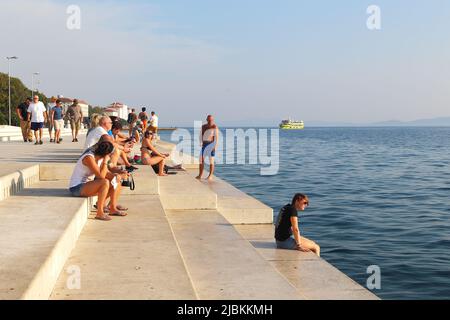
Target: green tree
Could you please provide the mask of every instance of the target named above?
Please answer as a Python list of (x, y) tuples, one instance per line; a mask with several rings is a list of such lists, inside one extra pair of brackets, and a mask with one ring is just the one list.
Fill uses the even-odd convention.
[[(26, 97), (31, 97), (31, 90), (24, 85), (21, 80), (17, 78), (11, 77), (11, 124), (14, 126), (20, 126), (19, 120), (16, 114), (16, 109), (19, 104), (25, 101)], [(8, 100), (8, 75), (0, 72), (0, 125), (7, 125), (9, 117)], [(43, 93), (37, 92), (36, 93), (44, 104), (47, 104), (48, 99)]]
[(89, 117), (93, 116), (91, 115), (94, 114), (102, 114), (104, 113), (104, 109), (98, 106), (96, 106), (94, 107), (90, 105), (89, 108)]

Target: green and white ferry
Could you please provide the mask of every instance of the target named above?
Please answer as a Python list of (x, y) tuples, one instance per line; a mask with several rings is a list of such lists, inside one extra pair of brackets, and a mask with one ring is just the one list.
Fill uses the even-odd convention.
[(281, 130), (303, 130), (304, 128), (304, 122), (302, 121), (296, 121), (289, 119), (287, 120), (282, 120), (282, 121), (279, 126)]

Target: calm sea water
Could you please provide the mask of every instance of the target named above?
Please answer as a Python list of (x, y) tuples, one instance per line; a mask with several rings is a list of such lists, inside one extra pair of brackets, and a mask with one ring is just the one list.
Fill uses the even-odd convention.
[(295, 192), (304, 192), (310, 197), (310, 206), (300, 217), (300, 228), (303, 235), (312, 239), (321, 245), (323, 258), (365, 287), (368, 276), (366, 272), (368, 265), (378, 265), (381, 269), (381, 289), (373, 291), (383, 299), (450, 299), (450, 128), (308, 128), (303, 131), (280, 131), (280, 169), (278, 175), (261, 177), (259, 165), (218, 165), (217, 175), (275, 209), (275, 215), (283, 205), (289, 202)]

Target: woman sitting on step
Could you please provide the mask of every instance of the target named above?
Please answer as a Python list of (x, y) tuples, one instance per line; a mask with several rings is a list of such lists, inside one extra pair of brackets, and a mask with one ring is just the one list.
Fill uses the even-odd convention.
[(155, 148), (152, 143), (153, 135), (151, 131), (146, 131), (142, 142), (141, 151), (141, 156), (142, 164), (151, 166), (158, 165), (159, 169), (158, 174), (160, 176), (168, 176), (164, 171), (165, 162), (169, 154), (163, 154), (159, 152)]
[[(96, 219), (107, 221), (111, 220), (110, 216), (125, 216), (128, 215), (117, 208), (117, 201), (121, 191), (122, 179), (128, 178), (128, 173), (122, 171), (115, 173), (109, 171), (108, 166), (111, 156), (114, 151), (114, 147), (112, 143), (108, 141), (101, 141), (85, 151), (77, 162), (70, 181), (70, 187), (69, 189), (73, 197), (87, 197), (98, 196)], [(107, 198), (110, 198), (109, 211), (109, 215), (105, 213), (105, 203)]]

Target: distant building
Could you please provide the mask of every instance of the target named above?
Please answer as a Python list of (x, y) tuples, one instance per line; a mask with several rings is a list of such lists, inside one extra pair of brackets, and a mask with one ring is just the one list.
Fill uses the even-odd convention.
[(115, 116), (125, 120), (127, 120), (129, 111), (129, 107), (126, 105), (122, 103), (118, 102), (115, 102), (111, 104), (104, 108), (104, 112), (108, 115), (111, 116)]

